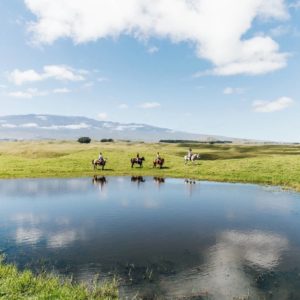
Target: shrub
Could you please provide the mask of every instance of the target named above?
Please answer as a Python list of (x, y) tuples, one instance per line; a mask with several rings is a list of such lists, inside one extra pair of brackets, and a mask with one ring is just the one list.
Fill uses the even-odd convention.
[(114, 140), (110, 138), (111, 139), (107, 139), (103, 138), (105, 139), (101, 139), (101, 142), (114, 142)]
[(91, 138), (87, 137), (80, 137), (78, 140), (79, 143), (86, 143), (87, 144), (91, 142)]

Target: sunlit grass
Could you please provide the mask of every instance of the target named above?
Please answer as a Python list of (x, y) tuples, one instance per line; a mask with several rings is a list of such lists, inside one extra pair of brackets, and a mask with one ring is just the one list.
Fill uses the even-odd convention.
[(0, 258), (0, 299), (11, 300), (34, 299), (38, 300), (43, 299), (71, 300), (75, 299), (82, 300), (91, 300), (118, 299), (118, 290), (116, 282), (114, 281), (110, 283), (104, 283), (100, 286), (96, 281), (92, 287), (88, 287), (82, 284), (74, 284), (69, 280), (54, 276), (50, 276), (45, 274), (39, 275), (34, 275), (30, 270), (18, 271), (14, 265), (4, 264), (2, 258)]
[[(264, 184), (279, 185), (300, 190), (300, 146), (296, 145), (210, 145), (202, 144), (188, 145), (182, 144), (132, 143), (128, 142), (108, 143), (93, 142), (89, 144), (80, 144), (76, 142), (50, 141), (42, 141), (38, 142), (0, 142), (0, 178), (72, 177), (87, 176), (92, 176), (96, 173), (107, 175), (142, 175), (170, 177), (187, 177), (206, 180), (259, 183)], [(91, 163), (92, 159), (97, 158), (100, 150), (108, 160), (105, 171), (94, 171)], [(194, 164), (185, 165), (183, 159), (189, 146), (192, 146), (193, 152), (201, 154), (202, 159)], [(130, 165), (130, 158), (135, 156), (137, 152), (146, 158), (143, 169), (136, 167), (132, 169)], [(161, 170), (152, 168), (152, 162), (158, 150), (165, 159), (165, 168)]]

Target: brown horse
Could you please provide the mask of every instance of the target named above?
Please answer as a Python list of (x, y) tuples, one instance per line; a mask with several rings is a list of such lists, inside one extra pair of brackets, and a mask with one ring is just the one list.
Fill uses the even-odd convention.
[(145, 158), (143, 157), (140, 158), (136, 157), (137, 158), (133, 158), (130, 160), (132, 169), (133, 168), (134, 164), (138, 164), (141, 168), (143, 164), (143, 161), (145, 161)]
[(92, 160), (92, 164), (94, 168), (94, 170), (99, 166), (103, 167), (102, 168), (103, 171), (106, 164), (106, 159), (104, 159), (100, 161), (96, 159), (94, 160)]
[(164, 164), (164, 158), (158, 158), (154, 160), (153, 163), (153, 168), (159, 166), (159, 167), (161, 170)]

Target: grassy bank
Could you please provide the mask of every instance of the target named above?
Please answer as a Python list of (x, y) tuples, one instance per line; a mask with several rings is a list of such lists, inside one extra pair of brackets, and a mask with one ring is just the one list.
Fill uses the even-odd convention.
[(44, 275), (35, 276), (29, 271), (24, 271), (22, 272), (18, 271), (16, 267), (12, 265), (4, 264), (0, 258), (0, 299), (11, 300), (34, 299), (58, 299), (68, 300), (75, 299), (82, 300), (97, 299), (102, 300), (107, 299), (118, 299), (118, 290), (115, 282), (111, 283), (107, 283), (100, 286), (95, 283), (94, 287), (88, 288), (83, 285), (73, 284), (69, 281), (64, 281), (60, 278), (52, 276)]
[[(207, 180), (235, 182), (244, 182), (277, 185), (295, 189), (300, 191), (300, 145), (215, 145), (197, 144), (193, 145), (181, 144), (152, 144), (123, 142), (111, 143), (92, 142), (91, 144), (80, 144), (76, 142), (42, 141), (38, 142), (0, 142), (0, 178), (24, 178), (47, 177), (67, 177), (92, 176), (96, 173), (106, 175), (134, 175), (176, 177), (186, 177)], [(104, 157), (108, 157), (107, 170), (94, 172), (91, 163), (92, 158), (97, 158), (99, 151), (103, 151)], [(202, 159), (194, 165), (184, 165), (183, 158), (189, 146), (192, 146), (193, 152), (202, 154)], [(129, 159), (135, 156), (138, 151), (146, 160), (143, 169), (136, 167), (131, 169)], [(152, 162), (158, 150), (166, 161), (165, 168), (161, 170), (152, 168)]]

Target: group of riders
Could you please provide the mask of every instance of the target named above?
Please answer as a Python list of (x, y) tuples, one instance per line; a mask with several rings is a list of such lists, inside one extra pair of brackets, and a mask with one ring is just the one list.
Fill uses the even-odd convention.
[[(154, 161), (154, 163), (159, 164), (161, 164), (164, 160), (160, 155), (159, 151), (158, 153), (157, 151), (156, 157)], [(96, 164), (97, 163), (101, 165), (105, 162), (105, 160), (101, 151), (99, 154), (98, 160), (96, 160)], [(187, 155), (188, 160), (192, 160), (193, 153), (191, 148), (189, 148)], [(144, 159), (140, 157), (139, 153), (137, 153), (136, 157), (134, 159), (136, 163), (140, 163), (138, 162), (142, 159), (143, 161)]]

